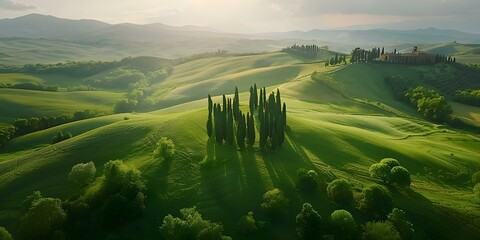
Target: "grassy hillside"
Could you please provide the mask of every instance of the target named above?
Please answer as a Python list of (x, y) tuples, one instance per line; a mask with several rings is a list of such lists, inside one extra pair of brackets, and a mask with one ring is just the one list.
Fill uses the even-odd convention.
[[(347, 179), (353, 184), (355, 200), (360, 200), (362, 187), (381, 181), (369, 177), (368, 166), (388, 156), (398, 159), (412, 174), (412, 185), (409, 190), (401, 191), (391, 189), (395, 206), (405, 210), (420, 239), (475, 239), (479, 232), (480, 206), (473, 196), (469, 181), (454, 181), (448, 176), (463, 172), (469, 173), (480, 170), (480, 136), (466, 132), (461, 132), (424, 121), (408, 106), (394, 99), (384, 81), (385, 76), (401, 74), (406, 77), (416, 78), (423, 67), (358, 64), (326, 68), (321, 64), (304, 64), (282, 53), (253, 56), (202, 59), (175, 66), (173, 75), (153, 87), (166, 108), (149, 113), (113, 115), (66, 124), (17, 138), (0, 151), (0, 195), (5, 197), (0, 198), (0, 224), (17, 233), (21, 203), (33, 190), (41, 190), (44, 195), (66, 199), (80, 191), (67, 184), (68, 174), (74, 164), (91, 161), (95, 162), (98, 177), (102, 172), (104, 162), (115, 159), (121, 159), (140, 170), (147, 186), (146, 210), (143, 217), (116, 230), (126, 236), (137, 239), (163, 238), (157, 230), (166, 214), (178, 215), (179, 209), (196, 205), (205, 218), (223, 223), (226, 234), (236, 239), (244, 238), (238, 227), (239, 218), (251, 210), (259, 220), (270, 220), (260, 206), (264, 192), (275, 187), (282, 189), (290, 200), (290, 205), (283, 220), (274, 223), (251, 239), (292, 239), (296, 237), (295, 218), (304, 202), (310, 202), (326, 221), (333, 210), (346, 208), (333, 202), (327, 197), (324, 184), (315, 193), (307, 194), (296, 189), (297, 168), (315, 169), (327, 183), (337, 177)], [(221, 93), (233, 93), (234, 86), (239, 86), (242, 111), (246, 112), (248, 107), (248, 88), (254, 82), (270, 91), (279, 88), (288, 110), (286, 140), (282, 148), (275, 152), (258, 150), (258, 141), (254, 148), (241, 151), (235, 147), (217, 144), (207, 137), (205, 126), (207, 115), (205, 96), (211, 92), (214, 96), (214, 101), (219, 102)], [(153, 157), (154, 143), (163, 136), (173, 139), (177, 152), (172, 160), (160, 160)], [(39, 111), (67, 109), (60, 100), (41, 103), (38, 96), (28, 96), (31, 102), (38, 102)], [(54, 145), (50, 144), (51, 138), (60, 130), (70, 131), (75, 137)], [(96, 101), (84, 96), (85, 102), (100, 106), (112, 100), (114, 96), (102, 96), (103, 92), (90, 92), (100, 94)], [(359, 225), (368, 219), (354, 206), (347, 206)], [(45, 98), (55, 99), (57, 93), (41, 92)], [(478, 113), (475, 108), (465, 109), (460, 114)], [(97, 179), (90, 188), (94, 188), (101, 180)], [(67, 95), (76, 100), (80, 97)]]

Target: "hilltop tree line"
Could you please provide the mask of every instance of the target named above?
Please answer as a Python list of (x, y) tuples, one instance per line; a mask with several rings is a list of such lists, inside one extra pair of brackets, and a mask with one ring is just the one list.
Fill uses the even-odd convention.
[(336, 52), (335, 57), (330, 58), (330, 61), (325, 61), (325, 66), (341, 64), (343, 62), (345, 65), (346, 63), (346, 55), (340, 55), (337, 53)]
[(318, 53), (319, 53), (321, 48), (318, 46), (314, 44), (310, 45), (300, 45), (294, 44), (294, 45), (287, 47), (283, 48), (282, 51), (283, 52), (289, 53), (295, 55), (296, 55), (307, 58), (317, 58)]
[(464, 90), (458, 91), (455, 95), (455, 99), (456, 101), (470, 105), (476, 106), (480, 106), (480, 89), (474, 89), (470, 90)]
[(447, 102), (444, 96), (440, 95), (437, 91), (427, 89), (421, 86), (416, 86), (415, 88), (415, 83), (411, 80), (401, 78), (392, 76), (385, 78), (385, 80), (392, 90), (397, 100), (401, 100), (407, 102), (415, 107), (419, 113), (420, 113), (427, 119), (436, 122), (443, 123), (451, 120), (451, 115), (452, 111), (451, 107)]
[[(213, 103), (211, 96), (208, 94), (208, 109), (207, 132), (209, 138), (215, 138), (217, 142), (221, 144), (225, 142), (230, 145), (233, 145), (235, 141), (240, 148), (244, 148), (246, 143), (249, 147), (253, 146), (256, 140), (256, 133), (255, 128), (259, 129), (259, 145), (261, 149), (267, 148), (274, 150), (282, 145), (285, 139), (286, 115), (286, 103), (282, 103), (279, 89), (277, 89), (277, 93), (271, 92), (267, 98), (265, 87), (258, 92), (256, 84), (249, 89), (250, 94), (249, 103), (249, 112), (245, 115), (240, 108), (240, 101), (237, 86), (235, 92), (233, 99), (223, 96), (222, 104), (218, 103)], [(256, 124), (255, 114), (257, 115), (259, 128), (255, 126)], [(236, 124), (236, 131), (234, 127)]]
[[(63, 124), (75, 121), (101, 116), (105, 115), (103, 113), (99, 113), (89, 110), (84, 110), (82, 111), (77, 111), (72, 114), (65, 114), (57, 116), (45, 117), (46, 116), (40, 117), (20, 118), (15, 120), (11, 126), (0, 128), (0, 146), (2, 146), (11, 139), (30, 133), (46, 129)], [(63, 137), (58, 139), (64, 139)]]
[[(350, 63), (370, 63), (374, 62), (382, 55), (387, 53), (384, 48), (375, 47), (370, 50), (366, 50), (358, 47), (353, 50), (352, 50), (351, 54)], [(439, 54), (438, 53), (435, 57), (435, 63), (455, 63), (456, 59), (453, 57), (449, 57), (445, 55)], [(393, 54), (401, 54), (396, 50), (398, 49), (394, 49)]]

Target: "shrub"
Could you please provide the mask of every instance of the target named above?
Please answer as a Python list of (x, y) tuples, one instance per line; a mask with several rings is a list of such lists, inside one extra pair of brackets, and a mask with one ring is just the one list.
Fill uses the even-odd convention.
[(68, 179), (70, 181), (75, 184), (82, 185), (86, 185), (93, 181), (96, 171), (95, 164), (91, 161), (87, 163), (80, 163), (73, 166), (69, 174)]
[(321, 217), (318, 213), (312, 206), (310, 203), (304, 203), (302, 207), (302, 211), (296, 216), (296, 222), (297, 226), (296, 228), (298, 237), (301, 239), (317, 239), (321, 234)]
[(365, 227), (365, 229), (363, 235), (363, 239), (366, 240), (402, 240), (398, 232), (392, 224), (393, 223), (387, 222), (368, 222)]
[(0, 226), (0, 239), (3, 240), (13, 240), (13, 239), (11, 235), (5, 228)]
[(370, 214), (374, 217), (380, 219), (384, 219), (388, 213), (392, 210), (393, 206), (393, 202), (390, 194), (386, 188), (382, 186), (378, 185), (372, 185), (364, 188), (363, 193), (364, 197), (362, 201), (361, 206), (362, 210)]
[(180, 217), (174, 217), (170, 214), (165, 217), (162, 224), (159, 229), (162, 233), (166, 239), (210, 239), (214, 240), (219, 239), (230, 239), (230, 237), (223, 235), (223, 226), (220, 224), (211, 222), (203, 219), (201, 214), (196, 210), (196, 206), (191, 208), (185, 208), (180, 210)]
[(257, 230), (256, 220), (255, 220), (253, 212), (248, 212), (248, 214), (242, 217), (239, 222), (239, 227), (242, 233), (246, 235), (250, 235), (254, 234)]
[(39, 200), (43, 197), (40, 191), (34, 191), (31, 195), (27, 196), (27, 198), (22, 202), (25, 214), (30, 209), (34, 202), (38, 201)]
[(330, 198), (334, 201), (338, 203), (346, 204), (350, 204), (353, 200), (353, 194), (350, 183), (342, 179), (337, 179), (333, 181), (327, 186), (327, 193)]
[(474, 187), (473, 191), (475, 196), (479, 199), (480, 199), (480, 183), (477, 183)]
[(57, 133), (57, 135), (52, 138), (52, 144), (53, 144), (66, 140), (70, 138), (72, 138), (72, 134), (68, 132), (65, 132), (61, 131)]
[(409, 240), (414, 238), (414, 231), (413, 224), (412, 224), (408, 221), (407, 220), (405, 212), (397, 208), (394, 208), (391, 213), (387, 215), (387, 221), (392, 223), (393, 225), (399, 233), (402, 239), (403, 240)]
[(308, 170), (302, 168), (300, 168), (302, 169), (297, 170), (297, 176), (298, 178), (297, 187), (302, 190), (306, 191), (310, 191), (315, 190), (318, 186), (318, 174), (313, 170), (306, 171)]
[(391, 170), (389, 178), (391, 183), (394, 183), (401, 187), (409, 187), (411, 183), (411, 180), (409, 171), (405, 168), (401, 166), (396, 166), (391, 169)]
[(263, 202), (261, 205), (264, 210), (268, 213), (273, 215), (277, 215), (281, 214), (285, 211), (288, 206), (289, 202), (289, 200), (285, 197), (283, 192), (277, 188), (271, 190), (266, 192), (263, 196)]
[(61, 200), (56, 198), (40, 198), (32, 203), (32, 205), (29, 210), (22, 219), (22, 225), (23, 231), (26, 235), (27, 238), (39, 239), (48, 239), (52, 232), (60, 228), (66, 219), (66, 214), (61, 206)]
[(166, 160), (171, 160), (173, 157), (175, 153), (175, 146), (172, 140), (166, 137), (161, 137), (159, 141), (158, 141), (156, 145), (157, 147), (154, 152), (154, 156), (158, 158), (158, 157), (162, 157)]
[(354, 220), (352, 215), (348, 211), (344, 210), (335, 210), (331, 215), (331, 223), (337, 239), (349, 239), (355, 235), (356, 233), (356, 224)]
[(385, 158), (381, 160), (380, 163), (381, 164), (387, 165), (390, 169), (396, 166), (400, 166), (399, 162), (396, 159), (392, 158)]
[(114, 113), (129, 113), (135, 111), (135, 110), (137, 106), (137, 102), (133, 100), (124, 99), (119, 101), (114, 105)]
[(475, 185), (478, 183), (480, 183), (480, 171), (477, 171), (479, 172), (474, 172), (476, 173), (472, 174), (472, 184)]

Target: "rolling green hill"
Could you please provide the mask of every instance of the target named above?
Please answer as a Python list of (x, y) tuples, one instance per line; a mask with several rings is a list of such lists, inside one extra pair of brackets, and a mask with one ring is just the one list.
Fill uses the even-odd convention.
[[(179, 209), (195, 205), (206, 218), (223, 223), (225, 233), (236, 239), (246, 238), (238, 229), (239, 218), (251, 210), (259, 220), (269, 220), (260, 207), (263, 193), (275, 187), (282, 189), (291, 202), (284, 219), (274, 223), (250, 239), (291, 239), (296, 237), (295, 217), (304, 202), (310, 202), (326, 220), (333, 210), (345, 208), (329, 200), (325, 192), (325, 185), (321, 184), (319, 190), (311, 194), (302, 193), (295, 186), (298, 168), (315, 169), (327, 183), (336, 178), (348, 179), (353, 185), (355, 200), (360, 199), (362, 187), (380, 181), (369, 176), (368, 167), (386, 156), (395, 158), (412, 173), (412, 186), (406, 191), (391, 190), (395, 206), (405, 210), (420, 239), (475, 239), (479, 233), (480, 206), (473, 196), (469, 180), (454, 181), (448, 177), (463, 172), (470, 174), (480, 169), (480, 136), (427, 122), (406, 104), (396, 101), (384, 81), (385, 76), (398, 75), (415, 79), (426, 66), (418, 67), (389, 65), (354, 64), (334, 67), (325, 67), (320, 63), (303, 63), (283, 53), (236, 57), (200, 59), (174, 67), (173, 75), (153, 87), (163, 109), (147, 113), (113, 115), (70, 123), (16, 138), (0, 150), (0, 197), (0, 224), (17, 233), (22, 201), (34, 190), (41, 190), (44, 195), (66, 199), (73, 195), (97, 187), (99, 179), (86, 189), (73, 189), (66, 181), (73, 164), (93, 161), (97, 168), (97, 177), (101, 174), (105, 162), (119, 158), (140, 170), (147, 186), (146, 210), (142, 218), (127, 224), (116, 230), (126, 237), (141, 239), (161, 238), (158, 228), (166, 214), (177, 215)], [(248, 111), (248, 88), (253, 82), (272, 91), (279, 87), (288, 110), (286, 140), (282, 148), (275, 152), (258, 150), (258, 142), (254, 148), (241, 151), (235, 147), (217, 144), (207, 137), (205, 126), (207, 115), (206, 95), (212, 92), (214, 101), (219, 102), (221, 93), (232, 94), (235, 86), (239, 86), (242, 111)], [(98, 107), (105, 106), (118, 95), (101, 92), (78, 93), (65, 97), (66, 93), (35, 92), (24, 99), (40, 111), (67, 111), (69, 106), (94, 104)], [(155, 142), (163, 136), (173, 139), (177, 152), (172, 161), (153, 158)], [(51, 138), (60, 130), (71, 132), (75, 137), (54, 145), (50, 144)], [(347, 208), (352, 213), (358, 224), (363, 224), (367, 220), (354, 205)], [(455, 107), (455, 114), (462, 116), (478, 112), (478, 108)], [(26, 112), (33, 111), (19, 104), (16, 108)], [(77, 100), (84, 99), (81, 103), (64, 101), (68, 99)], [(58, 99), (44, 102), (38, 99)]]

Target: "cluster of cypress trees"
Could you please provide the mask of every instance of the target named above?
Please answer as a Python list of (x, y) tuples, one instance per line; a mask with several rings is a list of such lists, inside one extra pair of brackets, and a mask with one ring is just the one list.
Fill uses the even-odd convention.
[(260, 138), (259, 140), (260, 148), (264, 149), (269, 145), (270, 149), (274, 150), (282, 145), (284, 141), (284, 137), (286, 124), (286, 105), (287, 104), (283, 103), (283, 110), (282, 107), (281, 97), (279, 89), (277, 89), (277, 93), (271, 92), (267, 100), (266, 92), (265, 88), (260, 90), (260, 97), (258, 111), (258, 116), (260, 124)]
[[(260, 128), (260, 146), (263, 150), (269, 140), (271, 148), (274, 150), (284, 142), (284, 131), (286, 124), (286, 106), (284, 102), (282, 112), (280, 93), (278, 89), (276, 95), (272, 92), (267, 100), (265, 88), (260, 89), (260, 97), (256, 84), (250, 87), (249, 111), (246, 115), (240, 110), (238, 88), (236, 87), (233, 99), (223, 96), (222, 104), (213, 102), (209, 93), (208, 98), (208, 109), (207, 132), (209, 138), (215, 138), (218, 143), (226, 143), (233, 146), (235, 139), (238, 146), (243, 149), (247, 145), (251, 147), (254, 145), (256, 138), (254, 113), (258, 112)], [(234, 128), (236, 124), (236, 132)]]

